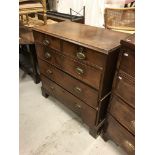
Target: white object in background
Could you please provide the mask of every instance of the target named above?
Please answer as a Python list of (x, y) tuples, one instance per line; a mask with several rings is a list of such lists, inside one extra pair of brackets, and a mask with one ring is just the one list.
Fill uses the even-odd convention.
[(57, 11), (58, 7), (59, 0), (48, 0), (50, 11)]
[[(85, 3), (84, 4), (85, 0), (59, 0), (58, 7), (58, 12), (69, 14), (70, 14), (70, 9), (71, 7), (74, 11), (79, 12), (83, 7)], [(83, 15), (83, 13), (81, 10), (80, 14)], [(75, 15), (75, 14), (78, 15), (76, 13), (72, 13)]]
[(86, 0), (85, 3), (86, 8), (85, 17), (85, 24), (93, 26), (102, 27), (103, 27), (104, 17), (104, 0)]

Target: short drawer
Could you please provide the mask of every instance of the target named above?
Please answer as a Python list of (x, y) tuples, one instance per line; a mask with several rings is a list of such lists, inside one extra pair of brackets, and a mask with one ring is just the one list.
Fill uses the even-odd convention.
[(93, 127), (95, 124), (96, 119), (97, 111), (87, 105), (83, 102), (81, 101), (73, 95), (58, 85), (54, 82), (48, 79), (44, 76), (41, 76), (43, 88), (44, 89), (51, 95), (55, 97), (59, 100), (69, 108), (79, 115), (82, 119), (89, 127)]
[(120, 71), (118, 74), (117, 72), (115, 78), (114, 83), (113, 90), (115, 94), (116, 94), (127, 103), (133, 107), (135, 107), (135, 84), (134, 79), (126, 74), (124, 74), (124, 73)]
[[(98, 104), (98, 92), (94, 89), (90, 87), (76, 79), (53, 66), (41, 60), (39, 60), (39, 63), (41, 70), (40, 70), (42, 74), (46, 75), (46, 76), (54, 81), (58, 84), (60, 85), (73, 94), (81, 100), (88, 104), (89, 105), (95, 108), (97, 108)], [(48, 72), (50, 71), (51, 73)]]
[(113, 95), (111, 99), (109, 111), (110, 114), (125, 127), (131, 132), (133, 133), (131, 134), (135, 134), (135, 110), (122, 101), (120, 98), (114, 95)]
[(39, 32), (33, 31), (34, 39), (36, 44), (38, 44), (38, 43), (43, 45), (54, 49), (59, 50), (61, 49), (60, 42), (61, 42), (60, 39), (47, 35)]
[[(65, 72), (82, 81), (96, 89), (99, 89), (101, 76), (102, 70), (100, 70), (82, 63), (78, 61), (70, 59), (70, 58), (59, 53), (53, 50), (49, 49), (44, 50), (40, 48), (38, 55), (38, 57), (44, 60), (57, 67)], [(49, 56), (50, 54), (50, 58), (45, 58), (43, 52), (48, 53)]]
[(44, 60), (38, 59), (38, 62), (40, 73), (45, 75), (46, 76), (50, 79), (52, 79), (52, 75), (53, 73), (52, 69), (52, 65), (47, 63), (47, 62), (42, 61)]
[(91, 65), (94, 66), (101, 68), (105, 68), (106, 60), (106, 55), (104, 54), (102, 54), (98, 52), (81, 46), (65, 41), (63, 41), (62, 46), (63, 44), (62, 48), (62, 52), (66, 55), (67, 55), (72, 58), (77, 60)]
[(135, 137), (131, 134), (123, 127), (111, 116), (109, 114), (107, 120), (108, 121), (108, 125), (107, 130), (106, 132), (109, 137), (117, 144), (123, 148), (129, 155), (134, 155), (135, 153)]
[(120, 65), (119, 69), (130, 75), (130, 76), (135, 77), (135, 55), (134, 51), (130, 50), (131, 49), (122, 48), (121, 52)]

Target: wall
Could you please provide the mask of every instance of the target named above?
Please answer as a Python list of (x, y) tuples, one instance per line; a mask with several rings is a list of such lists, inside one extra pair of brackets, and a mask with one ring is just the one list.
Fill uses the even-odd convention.
[[(126, 0), (57, 0), (58, 2), (58, 7), (57, 5), (58, 12), (60, 12), (70, 14), (70, 8), (78, 12), (85, 6), (86, 10), (85, 11), (85, 24), (99, 27), (103, 27), (104, 21), (104, 8), (107, 7), (120, 7), (124, 6), (124, 1)], [(119, 1), (120, 3), (117, 2)]]

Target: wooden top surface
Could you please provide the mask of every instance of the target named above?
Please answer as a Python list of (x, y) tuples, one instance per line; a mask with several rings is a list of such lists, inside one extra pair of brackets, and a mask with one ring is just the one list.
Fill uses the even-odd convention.
[(134, 50), (135, 46), (135, 34), (133, 34), (131, 35), (126, 38), (122, 40), (121, 39), (121, 44), (122, 44), (130, 48), (133, 48)]
[(66, 22), (61, 22), (56, 24), (50, 25), (46, 25), (38, 27), (34, 27), (33, 30), (37, 31), (63, 39), (74, 43), (77, 43), (84, 46), (100, 51), (100, 52), (108, 54), (110, 51), (116, 48), (120, 45), (120, 40), (125, 39), (129, 34), (118, 32), (113, 31), (101, 28), (95, 27), (77, 23), (65, 21)]

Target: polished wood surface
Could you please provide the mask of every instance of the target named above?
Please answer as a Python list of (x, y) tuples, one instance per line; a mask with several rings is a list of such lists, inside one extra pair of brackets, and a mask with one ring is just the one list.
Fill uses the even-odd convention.
[[(105, 67), (106, 56), (100, 53), (95, 51), (88, 48), (84, 48), (80, 46), (76, 45), (75, 47), (75, 44), (65, 41), (63, 41), (62, 46), (62, 50), (63, 54), (64, 54), (72, 58), (73, 59), (75, 59), (85, 63), (99, 68), (104, 69)], [(82, 55), (83, 53), (83, 57), (80, 57), (80, 53)]]
[(120, 45), (120, 41), (123, 37), (123, 39), (128, 36), (128, 34), (117, 32), (112, 31), (101, 28), (85, 25), (77, 23), (71, 22), (65, 21), (67, 22), (62, 22), (55, 24), (48, 26), (50, 25), (47, 25), (39, 27), (36, 27), (32, 28), (36, 31), (37, 31), (60, 38), (71, 42), (85, 46), (86, 46), (92, 49), (98, 50), (98, 52), (101, 52), (107, 54), (112, 51), (111, 49), (119, 48), (117, 47)]
[(62, 23), (49, 26), (36, 27), (34, 30), (34, 35), (35, 43), (37, 51), (37, 55), (39, 63), (39, 69), (41, 73), (42, 83), (42, 93), (44, 97), (48, 97), (48, 95), (54, 96), (63, 103), (74, 111), (77, 111), (76, 105), (78, 108), (78, 113), (83, 121), (89, 128), (89, 133), (95, 138), (99, 135), (102, 126), (105, 120), (106, 113), (110, 97), (113, 78), (115, 73), (116, 66), (119, 50), (120, 52), (120, 43), (118, 42), (119, 38), (126, 39), (124, 38), (128, 35), (116, 32), (106, 31), (103, 29), (71, 22), (62, 22)]
[(93, 127), (95, 125), (96, 115), (97, 111), (85, 104), (80, 100), (70, 93), (68, 92), (64, 89), (52, 81), (47, 79), (46, 77), (42, 76), (42, 81), (43, 87), (41, 88), (45, 90), (42, 91), (44, 91), (49, 94), (50, 94), (58, 99), (62, 102), (68, 107), (79, 115), (85, 123), (91, 127)]
[(114, 82), (113, 88), (113, 92), (128, 104), (133, 107), (135, 107), (135, 82), (133, 78), (123, 72), (119, 71), (120, 72), (116, 73), (115, 84)]
[(124, 47), (123, 49), (122, 47), (121, 57), (120, 66), (120, 70), (121, 70), (130, 75), (133, 77), (135, 76), (135, 61), (134, 57), (135, 59), (135, 54), (133, 50), (129, 49)]
[[(116, 144), (120, 146), (126, 151), (128, 155), (134, 155), (135, 149), (135, 139), (131, 133), (129, 132), (124, 128), (110, 115), (108, 115), (107, 118), (108, 124), (107, 131), (106, 135), (107, 134), (108, 138), (112, 139)], [(106, 136), (105, 134), (104, 136)]]
[(57, 50), (61, 50), (60, 47), (61, 46), (60, 43), (60, 39), (59, 39), (55, 37), (44, 34), (43, 33), (33, 32), (35, 39), (35, 43), (38, 43), (51, 48)]
[(133, 35), (121, 41), (121, 48), (117, 64), (117, 69), (115, 75), (114, 81), (113, 82), (112, 93), (108, 110), (107, 118), (103, 127), (103, 138), (106, 140), (110, 139), (112, 140), (120, 146), (130, 155), (134, 155), (135, 153), (135, 100), (135, 50), (134, 35)]
[[(79, 62), (79, 61), (69, 59), (69, 58), (63, 55), (62, 55), (55, 51), (50, 49), (46, 49), (46, 53), (47, 52), (51, 55), (51, 59), (50, 63), (55, 66), (69, 74), (78, 79), (83, 81), (89, 85), (96, 89), (99, 89), (99, 84), (101, 79), (101, 75), (103, 73), (99, 70), (95, 68), (91, 67)], [(40, 57), (42, 58), (48, 60), (44, 57)], [(41, 50), (36, 50), (39, 51)]]
[(56, 68), (51, 65), (50, 65), (44, 61), (40, 59), (39, 60), (40, 70), (43, 74), (51, 79), (74, 95), (89, 105), (95, 108), (99, 107), (98, 106), (98, 92), (92, 88), (91, 88), (78, 80), (70, 76), (66, 73)]
[(113, 96), (111, 102), (110, 106), (109, 111), (110, 112), (112, 116), (114, 116), (116, 120), (118, 120), (121, 124), (122, 125), (127, 128), (130, 132), (132, 132), (133, 135), (135, 131), (135, 113), (134, 109), (129, 106), (116, 96)]

